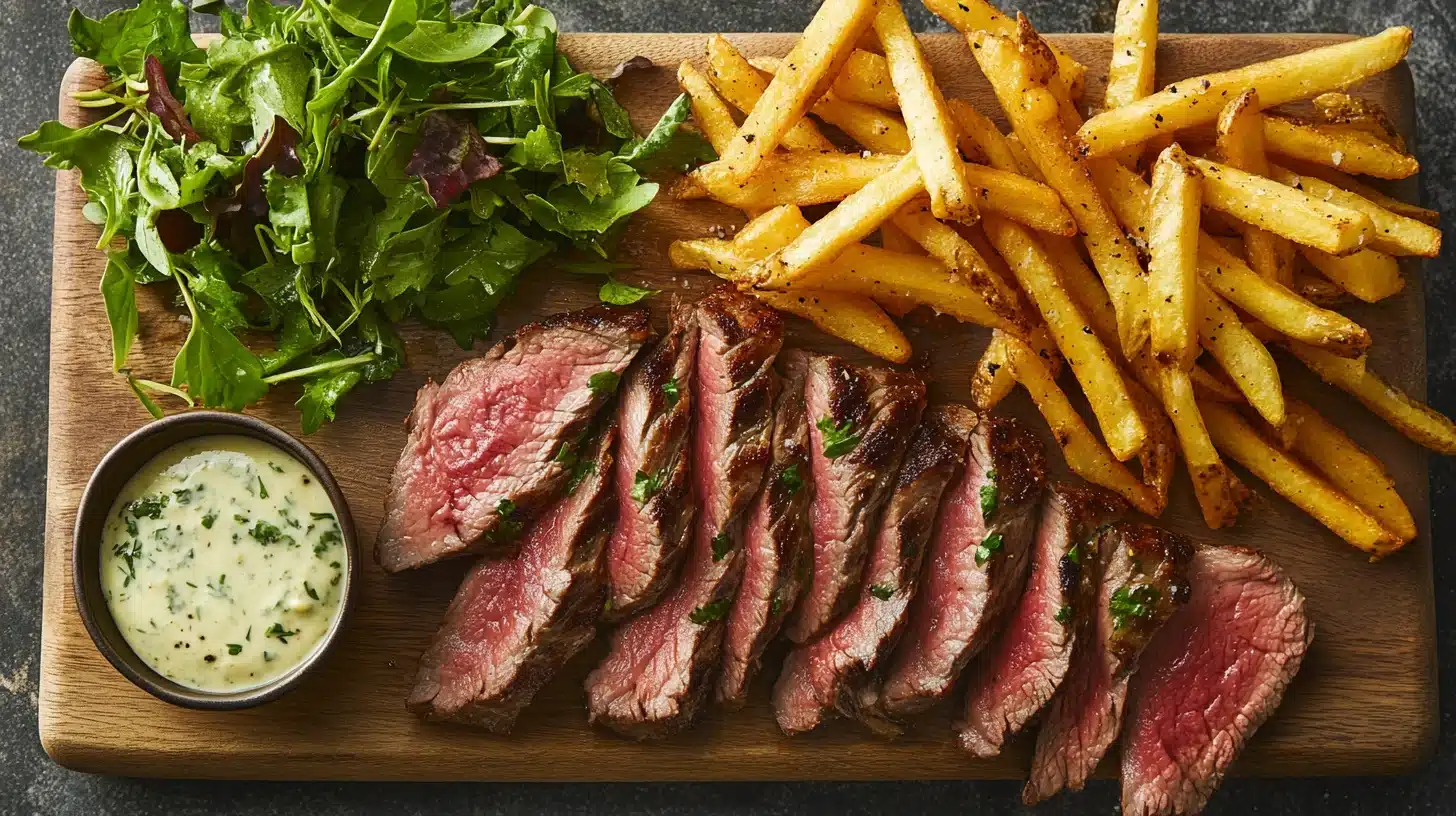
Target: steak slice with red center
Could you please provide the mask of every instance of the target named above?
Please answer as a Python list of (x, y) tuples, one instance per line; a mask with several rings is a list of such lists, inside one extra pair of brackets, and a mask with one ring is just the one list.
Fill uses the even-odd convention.
[(805, 394), (810, 431), (810, 450), (815, 491), (811, 514), (814, 541), (812, 578), (808, 590), (786, 625), (786, 635), (796, 643), (806, 643), (823, 634), (857, 600), (869, 548), (874, 537), (879, 516), (907, 444), (924, 410), (925, 384), (913, 375), (884, 369), (853, 366), (834, 356), (815, 355), (810, 359)]
[(614, 421), (589, 443), (577, 472), (579, 477), (569, 491), (530, 526), (515, 557), (482, 560), (467, 575), (446, 613), (445, 621), (423, 658), (406, 707), (428, 719), (464, 722), (508, 734), (520, 713), (563, 664), (593, 639), (606, 593), (603, 551), (615, 506), (609, 489), (616, 429)]
[(775, 685), (773, 699), (776, 719), (782, 731), (790, 735), (816, 728), (833, 710), (878, 724), (879, 718), (861, 711), (857, 692), (893, 648), (906, 622), (906, 612), (918, 586), (921, 559), (947, 486), (965, 460), (970, 438), (978, 421), (972, 410), (959, 406), (936, 406), (928, 410), (906, 453), (874, 542), (862, 592), (856, 606), (822, 638), (792, 650)]
[(1158, 629), (1190, 596), (1187, 568), (1193, 556), (1193, 545), (1187, 538), (1146, 525), (1126, 522), (1105, 529), (1098, 537), (1097, 551), (1102, 567), (1094, 609), (1077, 621), (1079, 632), (1067, 676), (1053, 700), (1038, 736), (1029, 780), (1022, 794), (1028, 806), (1046, 799), (1063, 789), (1080, 790), (1120, 731), (1129, 681), (1140, 654)]
[(618, 378), (651, 334), (647, 310), (594, 307), (523, 326), (483, 356), (460, 364), (439, 385), (427, 384), (420, 391), (408, 423), (408, 437), (393, 474), (386, 502), (385, 518), (376, 542), (376, 557), (386, 571), (397, 572), (472, 552), (509, 551), (518, 528), (559, 496), (569, 476), (570, 458), (562, 448), (575, 441), (610, 395)]
[(1141, 667), (1132, 680), (1122, 746), (1122, 812), (1128, 816), (1167, 816), (1200, 812), (1245, 744), (1277, 707), (1299, 668), (1313, 638), (1304, 597), (1280, 567), (1258, 552), (1242, 547), (1199, 547), (1187, 572), (1192, 589), (1189, 601), (1160, 630), (1142, 656)]
[(1011, 418), (985, 416), (972, 437), (966, 469), (943, 503), (931, 543), (923, 584), (912, 605), (909, 626), (893, 656), (878, 704), (889, 717), (900, 718), (925, 710), (948, 692), (967, 663), (997, 632), (1020, 591), (1027, 572), (1028, 553), (1035, 528), (1036, 510), (1044, 485), (1045, 461), (1040, 442), (1032, 432)]
[(724, 628), (742, 572), (742, 514), (758, 489), (770, 459), (776, 377), (771, 366), (782, 344), (783, 324), (779, 315), (750, 297), (723, 289), (698, 302), (697, 313), (700, 335), (694, 385), (696, 403), (691, 465), (698, 515), (693, 541), (679, 581), (660, 603), (622, 624), (615, 632), (610, 653), (586, 680), (590, 721), (635, 739), (667, 736), (692, 724), (716, 678)]
[(785, 377), (776, 401), (773, 440), (773, 460), (747, 517), (745, 535), (745, 562), (743, 579), (729, 617), (724, 638), (722, 670), (717, 681), (716, 700), (732, 709), (741, 706), (766, 646), (778, 632), (785, 618), (795, 605), (807, 579), (813, 549), (808, 511), (813, 496), (809, 457), (809, 433), (802, 394), (809, 360), (806, 354), (792, 350), (783, 354)]
[(690, 533), (695, 510), (689, 500), (689, 445), (693, 398), (691, 385), (698, 342), (698, 330), (693, 306), (674, 307), (671, 329), (658, 345), (641, 356), (625, 377), (617, 415), (622, 429), (614, 482), (620, 508), (617, 526), (608, 545), (609, 619), (623, 619), (657, 602), (676, 576)]
[(1005, 742), (1021, 730), (1051, 699), (1067, 673), (1079, 629), (1073, 624), (1093, 603), (1092, 545), (1098, 528), (1115, 521), (1129, 510), (1126, 503), (1114, 494), (1094, 488), (1058, 484), (1051, 489), (1046, 499), (1030, 559), (1030, 575), (1007, 627), (972, 667), (963, 721), (956, 726), (958, 745), (973, 755), (984, 758), (998, 755)]

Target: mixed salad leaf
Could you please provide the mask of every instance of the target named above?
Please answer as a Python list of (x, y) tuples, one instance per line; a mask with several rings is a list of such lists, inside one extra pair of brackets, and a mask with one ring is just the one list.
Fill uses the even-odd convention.
[[(111, 81), (76, 98), (102, 118), (80, 129), (49, 121), (19, 142), (56, 169), (77, 169), (109, 260), (99, 285), (111, 326), (112, 365), (154, 415), (157, 394), (239, 411), (282, 382), (301, 381), (302, 428), (309, 433), (333, 418), (339, 400), (360, 384), (389, 379), (404, 361), (396, 324), (413, 318), (446, 331), (464, 348), (488, 333), (495, 311), (529, 267), (548, 256), (569, 251), (580, 269), (606, 275), (601, 300), (629, 304), (655, 293), (617, 281), (609, 259), (630, 215), (651, 203), (659, 187), (643, 176), (716, 158), (700, 136), (681, 127), (690, 113), (686, 97), (678, 99), (644, 138), (637, 135), (608, 83), (643, 67), (643, 58), (630, 59), (605, 80), (575, 70), (558, 48), (553, 14), (521, 0), (482, 0), (465, 12), (449, 0), (303, 0), (295, 6), (248, 0), (244, 15), (219, 0), (144, 0), (95, 21), (75, 10), (68, 23), (74, 51), (105, 66)], [(191, 323), (168, 384), (133, 377), (125, 365), (138, 328), (137, 285), (172, 285)], [(222, 37), (205, 50), (192, 42), (192, 12), (219, 16)]]

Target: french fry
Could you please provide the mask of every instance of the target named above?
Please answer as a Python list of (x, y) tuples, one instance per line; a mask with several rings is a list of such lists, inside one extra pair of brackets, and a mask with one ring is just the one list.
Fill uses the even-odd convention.
[[(746, 114), (753, 109), (769, 85), (769, 80), (759, 73), (725, 37), (715, 34), (708, 38), (705, 49), (709, 68), (709, 79), (722, 97), (731, 105)], [(790, 150), (831, 151), (837, 148), (820, 132), (810, 119), (802, 118), (783, 134), (782, 146)]]
[(1148, 298), (1151, 312), (1150, 349), (1160, 362), (1186, 371), (1198, 355), (1197, 284), (1197, 264), (1201, 202), (1200, 172), (1192, 166), (1186, 153), (1176, 143), (1162, 153), (1154, 165), (1148, 206), (1149, 218), (1147, 237), (1149, 252)]
[(793, 293), (767, 291), (755, 292), (754, 296), (771, 307), (806, 319), (826, 333), (847, 341), (883, 359), (896, 363), (904, 363), (911, 358), (911, 345), (897, 326), (873, 300), (862, 296), (842, 293), (805, 290)]
[[(962, 99), (951, 99), (947, 104), (951, 116), (959, 128), (986, 158), (990, 167), (974, 164), (965, 164), (968, 181), (975, 187), (985, 190), (982, 200), (984, 210), (1005, 216), (1028, 227), (1057, 235), (1070, 237), (1077, 234), (1076, 222), (1055, 190), (1022, 174), (1004, 137), (990, 120)], [(988, 144), (994, 145), (1001, 151), (994, 157), (988, 153)]]
[(881, 42), (902, 113), (931, 204), (931, 210), (937, 218), (973, 223), (979, 218), (979, 212), (956, 145), (956, 136), (942, 95), (898, 1), (882, 2), (872, 25)]
[(1314, 176), (1298, 174), (1286, 168), (1274, 165), (1264, 174), (1281, 183), (1301, 190), (1319, 199), (1362, 212), (1370, 218), (1374, 227), (1369, 244), (1370, 249), (1394, 255), (1409, 256), (1436, 257), (1440, 254), (1442, 235), (1440, 230), (1420, 220), (1398, 213), (1371, 199)]
[(1145, 278), (1133, 248), (1080, 161), (1075, 161), (1068, 151), (1055, 98), (1044, 87), (1037, 84), (1027, 60), (1012, 41), (980, 32), (971, 35), (974, 56), (993, 88), (1020, 141), (1050, 186), (1057, 190), (1070, 209), (1082, 232), (1096, 269), (1111, 296), (1118, 319), (1120, 341), (1125, 353), (1132, 354), (1147, 341), (1149, 319)]
[[(878, 153), (903, 155), (911, 151), (911, 144), (907, 128), (901, 119), (893, 114), (872, 106), (839, 98), (834, 92), (830, 91), (814, 104), (811, 112), (823, 121), (837, 128), (864, 147)], [(771, 57), (757, 57), (749, 61), (754, 67), (770, 76), (777, 72), (782, 60)]]
[(1300, 270), (1296, 270), (1291, 289), (1310, 302), (1325, 308), (1330, 308), (1344, 304), (1350, 300), (1350, 296), (1335, 283), (1317, 274), (1313, 274)]
[[(1112, 50), (1104, 99), (1104, 108), (1111, 109), (1126, 105), (1151, 94), (1154, 90), (1155, 56), (1157, 46), (1159, 9), (1157, 0), (1118, 0), (1112, 37)], [(1132, 146), (1119, 154), (1118, 159), (1131, 168), (1136, 168), (1141, 156), (1141, 150)]]
[(1315, 97), (1312, 101), (1319, 120), (1325, 124), (1363, 131), (1371, 134), (1390, 145), (1398, 151), (1405, 152), (1405, 140), (1389, 116), (1378, 104), (1340, 92), (1329, 92)]
[(719, 155), (728, 148), (737, 130), (737, 125), (728, 106), (716, 92), (709, 81), (689, 61), (683, 61), (679, 67), (677, 76), (680, 88), (689, 95), (694, 119), (710, 144)]
[(900, 229), (894, 225), (893, 221), (886, 221), (880, 225), (881, 245), (884, 249), (905, 254), (924, 255), (926, 254), (923, 248)]
[(1394, 482), (1380, 461), (1349, 438), (1344, 432), (1305, 403), (1290, 398), (1288, 405), (1297, 430), (1292, 448), (1295, 453), (1311, 465), (1336, 487), (1340, 489), (1401, 540), (1407, 542), (1415, 538), (1417, 529), (1410, 511), (1396, 490)]
[(790, 245), (762, 261), (750, 276), (755, 289), (785, 289), (814, 268), (828, 262), (849, 246), (873, 232), (902, 206), (923, 192), (923, 183), (913, 153), (904, 157), (889, 171), (846, 198), (832, 211), (815, 223)]
[[(968, 35), (978, 31), (1009, 37), (1016, 33), (1017, 23), (1015, 19), (1006, 15), (985, 0), (925, 0), (924, 4), (930, 11), (943, 19), (952, 27), (963, 34)], [(1057, 64), (1058, 81), (1065, 85), (1069, 98), (1075, 100), (1081, 98), (1085, 84), (1086, 68), (1063, 50), (1049, 44)]]
[(890, 111), (898, 111), (901, 107), (890, 73), (886, 58), (882, 55), (862, 50), (855, 50), (846, 61), (832, 87), (836, 96), (847, 101), (862, 103)]
[(998, 319), (997, 325), (1015, 336), (1027, 337), (1031, 324), (1014, 290), (987, 262), (981, 254), (962, 236), (951, 227), (935, 219), (921, 200), (901, 207), (893, 216), (893, 224), (923, 247), (930, 256), (937, 259), (949, 269), (957, 274), (976, 291)]
[[(1217, 147), (1223, 161), (1235, 168), (1256, 175), (1269, 176), (1269, 164), (1264, 151), (1262, 120), (1257, 92), (1251, 89), (1241, 94), (1224, 108), (1217, 121)], [(1240, 223), (1239, 228), (1243, 238), (1244, 254), (1250, 266), (1262, 276), (1288, 286), (1292, 276), (1289, 266), (1283, 262), (1288, 255), (1285, 239), (1250, 224)]]
[(891, 155), (788, 151), (772, 154), (764, 159), (758, 172), (744, 184), (734, 183), (720, 160), (700, 166), (678, 180), (672, 189), (673, 196), (680, 199), (710, 198), (740, 209), (759, 211), (788, 204), (807, 206), (842, 200), (895, 167), (903, 157)]
[(1236, 521), (1241, 505), (1247, 501), (1248, 491), (1222, 461), (1207, 430), (1194, 394), (1194, 388), (1186, 373), (1174, 366), (1164, 366), (1159, 369), (1162, 400), (1165, 410), (1175, 429), (1194, 491), (1207, 526), (1214, 530), (1231, 525)]
[(767, 210), (744, 225), (732, 239), (732, 246), (750, 261), (758, 261), (787, 245), (811, 225), (797, 206), (787, 205)]
[(1365, 245), (1373, 235), (1374, 227), (1369, 217), (1359, 211), (1327, 202), (1272, 180), (1193, 156), (1190, 161), (1203, 173), (1204, 202), (1211, 208), (1305, 246), (1310, 246), (1335, 255), (1350, 254)]
[(1373, 372), (1321, 350), (1296, 343), (1288, 343), (1289, 350), (1324, 381), (1349, 393), (1392, 426), (1415, 442), (1444, 455), (1456, 455), (1456, 424), (1444, 415), (1389, 384)]
[(1273, 153), (1340, 169), (1347, 172), (1386, 179), (1401, 179), (1410, 177), (1419, 171), (1419, 163), (1414, 156), (1407, 154), (1368, 132), (1344, 129), (1335, 126), (1304, 123), (1281, 117), (1265, 116), (1263, 134), (1268, 150)]
[(1355, 194), (1397, 215), (1407, 217), (1434, 227), (1440, 224), (1440, 213), (1393, 197), (1343, 172), (1317, 164), (1302, 162), (1291, 162), (1287, 165), (1301, 176), (1318, 178), (1341, 189)]
[(1344, 256), (1334, 256), (1309, 247), (1300, 247), (1302, 255), (1319, 273), (1345, 291), (1362, 301), (1372, 303), (1397, 294), (1405, 287), (1396, 258), (1384, 253), (1368, 249)]
[(1127, 105), (1104, 112), (1087, 121), (1075, 136), (1087, 157), (1115, 156), (1119, 151), (1152, 138), (1164, 131), (1174, 131), (1212, 123), (1223, 106), (1219, 102), (1254, 87), (1266, 109), (1340, 89), (1388, 70), (1403, 60), (1413, 38), (1410, 28), (1396, 27), (1366, 38), (1320, 48), (1231, 70), (1181, 80), (1157, 93)]
[(1070, 469), (1086, 480), (1118, 493), (1141, 511), (1152, 516), (1158, 516), (1164, 508), (1153, 491), (1139, 481), (1093, 434), (1056, 383), (1050, 372), (1035, 351), (1019, 340), (1006, 335), (1005, 340), (1014, 374), (1047, 422)]
[(1015, 376), (1010, 365), (1010, 351), (1003, 333), (993, 331), (991, 339), (974, 368), (971, 383), (972, 402), (980, 411), (990, 411), (1012, 392), (1016, 384)]
[(786, 58), (796, 70), (776, 74), (726, 149), (718, 152), (732, 179), (744, 182), (754, 173), (762, 159), (780, 145), (785, 135), (812, 107), (854, 48), (855, 44), (871, 22), (878, 6), (877, 0), (838, 0), (822, 4)]
[(1189, 377), (1199, 398), (1220, 402), (1237, 404), (1245, 402), (1243, 394), (1223, 377), (1213, 373), (1202, 365), (1195, 365), (1189, 372)]
[(1201, 280), (1198, 286), (1198, 331), (1201, 344), (1227, 373), (1242, 396), (1272, 427), (1279, 428), (1285, 423), (1286, 411), (1281, 381), (1277, 365), (1265, 345), (1247, 329), (1234, 311)]
[(1373, 561), (1401, 548), (1403, 542), (1360, 506), (1292, 456), (1267, 441), (1233, 409), (1216, 403), (1202, 401), (1199, 406), (1209, 433), (1220, 451), (1239, 463), (1285, 498), (1352, 545), (1370, 554)]

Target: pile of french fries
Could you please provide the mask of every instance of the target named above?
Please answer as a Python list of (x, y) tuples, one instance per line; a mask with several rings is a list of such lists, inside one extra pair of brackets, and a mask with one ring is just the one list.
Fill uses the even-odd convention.
[[(675, 184), (678, 199), (712, 199), (742, 209), (751, 220), (734, 238), (677, 241), (670, 257), (679, 268), (703, 269), (886, 360), (904, 363), (913, 350), (894, 320), (921, 306), (993, 330), (971, 384), (976, 404), (988, 410), (1020, 384), (1043, 414), (1073, 473), (1120, 494), (1149, 516), (1163, 513), (1180, 454), (1208, 527), (1232, 525), (1250, 493), (1224, 459), (1233, 461), (1375, 560), (1415, 538), (1416, 525), (1382, 464), (1309, 406), (1286, 395), (1272, 347), (1351, 395), (1411, 439), (1439, 453), (1456, 453), (1456, 425), (1365, 368), (1370, 333), (1330, 306), (1381, 300), (1402, 290), (1398, 256), (1435, 257), (1442, 243), (1436, 213), (1385, 196), (1352, 176), (1404, 179), (1419, 169), (1385, 112), (1344, 90), (1401, 62), (1412, 41), (1408, 27), (1154, 89), (1157, 0), (1122, 0), (1118, 6), (1105, 96), (1084, 100), (1086, 68), (1037, 34), (1024, 16), (1008, 17), (983, 0), (923, 0), (964, 36), (1010, 127), (1007, 134), (965, 100), (945, 98), (897, 0), (826, 0), (790, 53), (781, 59), (749, 59), (720, 35), (706, 42), (706, 71), (684, 61), (677, 73), (700, 128), (720, 155)], [(1068, 368), (1090, 404), (1095, 432), (1056, 381)], [(1314, 113), (1299, 118), (1269, 109), (1310, 100)], [(812, 224), (800, 207), (834, 205)], [(1081, 104), (1101, 112), (1084, 120)]]

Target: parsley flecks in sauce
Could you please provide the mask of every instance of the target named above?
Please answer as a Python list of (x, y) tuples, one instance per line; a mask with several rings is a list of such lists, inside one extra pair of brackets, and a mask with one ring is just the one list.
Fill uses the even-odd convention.
[[(246, 437), (220, 436), (187, 441), (161, 452), (129, 481), (114, 504), (102, 535), (101, 572), (103, 596), (124, 637), (141, 658), (160, 673), (181, 684), (204, 691), (234, 691), (260, 685), (289, 670), (310, 653), (338, 616), (345, 557), (342, 533), (327, 494), (306, 467), (269, 444)], [(268, 649), (246, 648), (254, 626), (267, 634)], [(261, 490), (261, 473), (268, 473), (273, 490)]]

